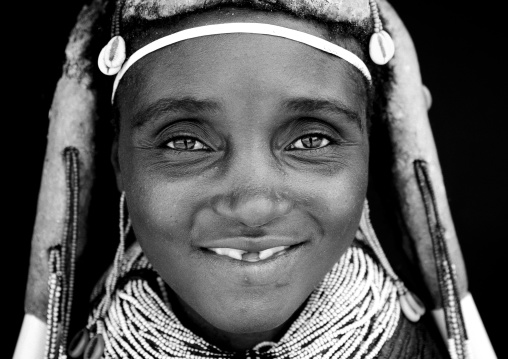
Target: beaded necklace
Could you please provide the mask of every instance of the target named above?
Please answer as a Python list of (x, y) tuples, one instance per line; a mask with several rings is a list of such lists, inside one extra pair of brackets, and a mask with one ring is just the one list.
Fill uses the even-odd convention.
[[(108, 295), (98, 298), (96, 305), (90, 316), (87, 328), (96, 343), (88, 346), (90, 350), (84, 357), (122, 358), (126, 357), (138, 359), (159, 358), (285, 358), (291, 357), (306, 358), (374, 358), (395, 331), (401, 311), (398, 299), (397, 285), (381, 265), (361, 247), (353, 246), (349, 248), (310, 296), (302, 312), (278, 343), (264, 342), (244, 353), (225, 352), (201, 338), (183, 326), (172, 311), (165, 285), (141, 251), (140, 246), (136, 245), (125, 259), (117, 287), (110, 300)], [(110, 303), (109, 308), (104, 312), (106, 302)]]

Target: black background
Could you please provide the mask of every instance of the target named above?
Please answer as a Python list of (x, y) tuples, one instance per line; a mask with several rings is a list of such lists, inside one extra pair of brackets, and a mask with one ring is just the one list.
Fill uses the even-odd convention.
[[(501, 294), (507, 285), (506, 225), (508, 221), (506, 208), (507, 198), (506, 184), (508, 135), (504, 110), (508, 101), (503, 74), (505, 70), (506, 30), (501, 27), (502, 10), (494, 8), (494, 2), (469, 6), (467, 2), (413, 1), (391, 1), (411, 33), (418, 52), (424, 82), (432, 92), (434, 102), (430, 114), (452, 212), (468, 270), (471, 290), (499, 359), (507, 357), (508, 351), (502, 341), (506, 335), (506, 295)], [(7, 180), (2, 187), (7, 199), (3, 220), (4, 276), (8, 281), (1, 292), (5, 302), (3, 309), (7, 314), (7, 333), (1, 341), (8, 344), (3, 347), (1, 356), (12, 355), (23, 315), (23, 303), (29, 260), (30, 244), (45, 149), (48, 121), (47, 116), (56, 84), (61, 72), (68, 35), (84, 1), (53, 0), (49, 1), (16, 2), (13, 9), (5, 9), (4, 20), (9, 24), (2, 37), (3, 77), (2, 85), (4, 162), (2, 166), (2, 177)]]

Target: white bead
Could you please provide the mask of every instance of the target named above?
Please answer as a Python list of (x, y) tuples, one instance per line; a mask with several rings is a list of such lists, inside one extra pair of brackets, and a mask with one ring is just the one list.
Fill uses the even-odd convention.
[(373, 62), (379, 65), (383, 65), (389, 62), (393, 58), (395, 51), (395, 46), (393, 41), (390, 35), (386, 31), (382, 30), (382, 31), (375, 33), (371, 36), (369, 46), (369, 50), (370, 56)]
[(120, 70), (126, 58), (126, 45), (124, 39), (120, 36), (114, 36), (108, 43), (101, 51), (99, 55), (98, 61), (98, 65), (101, 72), (107, 75), (113, 75), (117, 74)]

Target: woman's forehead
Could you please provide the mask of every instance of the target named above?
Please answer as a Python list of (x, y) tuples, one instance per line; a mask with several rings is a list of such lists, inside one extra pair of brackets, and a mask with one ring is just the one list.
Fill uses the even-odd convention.
[[(305, 45), (290, 40), (261, 35), (247, 34), (225, 34), (188, 40), (168, 46), (148, 55), (133, 65), (120, 84), (117, 98), (123, 119), (128, 117), (159, 100), (165, 98), (183, 97), (225, 99), (232, 99), (240, 93), (248, 91), (250, 99), (258, 98), (262, 94), (283, 100), (306, 97), (316, 98), (334, 98), (343, 102), (349, 102), (363, 112), (364, 103), (358, 106), (357, 97), (363, 98), (366, 92), (362, 75), (352, 66), (341, 59)], [(246, 9), (228, 10), (230, 11), (212, 11), (187, 17), (178, 24), (151, 29), (146, 36), (136, 43), (136, 48), (163, 36), (189, 28), (212, 24), (230, 22), (261, 22), (285, 27), (323, 38), (328, 37), (324, 25), (280, 13), (274, 14)], [(359, 51), (359, 46), (355, 41), (348, 40), (348, 47), (352, 45)]]
[(282, 108), (282, 104), (292, 99), (333, 99), (344, 104), (363, 118), (366, 94), (362, 75), (351, 65), (343, 60), (302, 44), (285, 39), (251, 34), (229, 34), (189, 40), (160, 50), (147, 56), (134, 65), (124, 82), (120, 85), (117, 100), (120, 106), (121, 118), (128, 118), (159, 101), (167, 99), (194, 98), (212, 100), (223, 105), (224, 109), (237, 108), (241, 102), (245, 112), (248, 107), (254, 112)]

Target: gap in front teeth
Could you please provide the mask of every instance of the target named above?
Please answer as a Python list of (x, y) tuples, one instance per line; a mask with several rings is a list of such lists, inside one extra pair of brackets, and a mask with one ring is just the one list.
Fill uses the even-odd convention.
[(250, 262), (255, 262), (266, 259), (275, 255), (281, 255), (288, 246), (280, 246), (278, 247), (270, 248), (260, 252), (249, 252), (237, 249), (227, 248), (208, 248), (212, 251), (219, 255), (223, 255), (238, 260)]

